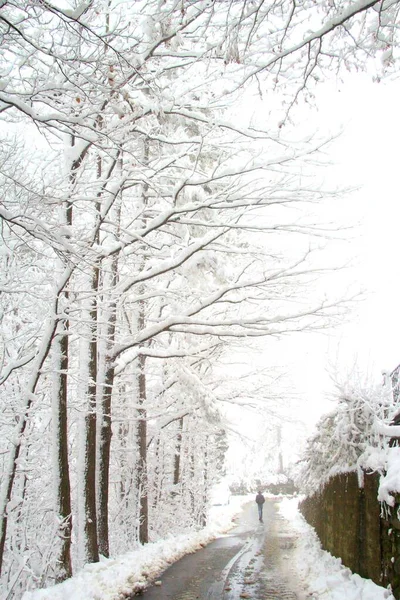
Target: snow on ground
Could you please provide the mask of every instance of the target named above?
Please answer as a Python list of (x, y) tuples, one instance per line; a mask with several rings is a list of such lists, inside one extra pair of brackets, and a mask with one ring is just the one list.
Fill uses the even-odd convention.
[(72, 578), (60, 584), (45, 589), (25, 592), (21, 600), (121, 600), (134, 591), (144, 589), (148, 582), (156, 580), (167, 567), (185, 555), (194, 552), (234, 526), (233, 518), (240, 513), (242, 505), (250, 500), (253, 500), (253, 496), (232, 496), (228, 505), (213, 506), (210, 511), (210, 525), (198, 532), (176, 536), (172, 536), (168, 539), (145, 545), (118, 557), (107, 559), (103, 558), (101, 562), (87, 565)]
[(341, 560), (322, 550), (319, 540), (314, 530), (304, 519), (298, 510), (298, 499), (285, 498), (279, 505), (281, 514), (288, 520), (298, 536), (294, 557), (295, 565), (300, 577), (307, 585), (310, 600), (395, 600), (392, 594), (387, 589), (377, 585), (370, 580), (353, 573), (341, 564)]
[[(50, 588), (28, 592), (23, 595), (22, 600), (120, 600), (133, 591), (143, 589), (149, 581), (155, 581), (168, 566), (186, 554), (194, 552), (234, 526), (233, 517), (239, 513), (243, 504), (255, 500), (253, 496), (232, 496), (229, 505), (211, 507), (210, 526), (196, 533), (180, 535), (144, 546), (118, 557), (103, 560), (99, 563), (88, 565), (68, 581)], [(280, 512), (287, 519), (298, 536), (293, 565), (299, 572), (300, 577), (308, 588), (309, 600), (394, 600), (392, 594), (387, 590), (355, 574), (341, 564), (341, 561), (321, 549), (320, 543), (313, 529), (305, 521), (297, 509), (298, 499), (285, 499), (280, 502)]]

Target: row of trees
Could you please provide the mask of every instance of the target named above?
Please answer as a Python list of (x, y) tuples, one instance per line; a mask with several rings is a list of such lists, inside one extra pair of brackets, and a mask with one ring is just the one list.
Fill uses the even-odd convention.
[[(396, 39), (397, 2), (324, 3), (169, 1), (141, 0), (135, 3), (89, 0), (66, 7), (58, 3), (14, 0), (0, 3), (1, 59), (0, 113), (3, 125), (0, 149), (1, 205), (1, 425), (0, 568), (9, 599), (28, 587), (64, 580), (83, 564), (127, 549), (132, 540), (144, 543), (176, 527), (176, 506), (184, 526), (204, 525), (208, 490), (222, 468), (226, 440), (219, 399), (236, 399), (234, 387), (220, 390), (212, 367), (229, 348), (229, 340), (257, 338), (321, 326), (342, 311), (336, 299), (308, 297), (306, 284), (316, 278), (308, 240), (322, 231), (298, 207), (318, 203), (325, 194), (307, 178), (309, 160), (317, 156), (324, 142), (297, 139), (289, 125), (295, 102), (328, 66), (362, 61), (372, 47), (384, 50), (386, 68), (391, 68)], [(254, 93), (280, 106), (266, 123), (264, 114), (249, 116), (245, 107)]]

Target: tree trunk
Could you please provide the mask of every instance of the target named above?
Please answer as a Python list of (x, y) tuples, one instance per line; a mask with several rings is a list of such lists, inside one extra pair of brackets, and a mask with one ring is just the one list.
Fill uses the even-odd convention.
[(153, 502), (152, 506), (154, 510), (156, 509), (160, 499), (162, 486), (161, 474), (163, 467), (161, 463), (161, 441), (159, 435), (156, 442), (154, 462), (154, 472), (153, 481), (154, 489)]
[(202, 502), (200, 518), (200, 525), (204, 528), (207, 524), (207, 516), (208, 494), (208, 488), (209, 484), (208, 480), (209, 476), (209, 457), (208, 452), (209, 436), (206, 436), (206, 439), (204, 449), (204, 470), (203, 487)]
[[(69, 324), (68, 320), (64, 319), (58, 323), (58, 330), (54, 342), (54, 359), (55, 364), (54, 373), (53, 404), (53, 439), (55, 456), (56, 509), (60, 521), (58, 533), (61, 542), (56, 579), (57, 584), (72, 576), (71, 550), (72, 532), (72, 517), (71, 494), (68, 451), (68, 379), (69, 357), (69, 341), (68, 334)], [(65, 211), (65, 221), (68, 226), (72, 226), (73, 214), (73, 205), (68, 202)], [(69, 296), (67, 291), (62, 296), (67, 303)], [(71, 170), (70, 180), (72, 184), (75, 176)], [(73, 147), (75, 142), (73, 137), (71, 143)]]
[[(147, 464), (147, 414), (145, 406), (146, 400), (146, 356), (140, 354), (138, 360), (138, 365), (139, 371), (138, 380), (139, 396), (138, 403), (140, 407), (138, 411), (138, 442), (139, 450), (138, 471), (137, 478), (138, 482), (139, 514), (139, 542), (144, 544), (148, 542), (148, 487)], [(145, 302), (140, 300), (139, 307), (138, 326), (140, 330), (144, 328), (146, 324)], [(142, 199), (144, 215), (142, 220), (144, 227), (146, 224), (146, 219), (145, 212), (148, 202), (148, 196), (149, 186), (144, 182), (142, 190)], [(149, 141), (146, 137), (143, 144), (143, 161), (146, 166), (149, 162)], [(144, 287), (139, 291), (144, 292)]]
[(67, 384), (68, 360), (68, 337), (66, 333), (67, 323), (63, 321), (59, 323), (59, 333), (54, 342), (55, 365), (53, 409), (53, 434), (55, 453), (55, 477), (57, 489), (56, 494), (56, 508), (60, 521), (58, 532), (61, 543), (58, 561), (58, 569), (55, 582), (59, 583), (72, 576), (71, 551), (72, 520), (71, 507), (71, 497), (68, 454), (67, 405)]
[(187, 483), (189, 490), (189, 498), (190, 512), (194, 521), (196, 516), (195, 509), (196, 506), (194, 489), (195, 479), (195, 465), (194, 446), (193, 433), (190, 437), (190, 442), (188, 458), (188, 474)]
[(179, 421), (178, 428), (177, 439), (175, 451), (174, 462), (174, 477), (173, 481), (174, 485), (178, 484), (180, 480), (180, 470), (181, 452), (182, 438), (183, 420), (182, 416)]
[(112, 435), (111, 420), (111, 404), (112, 390), (114, 382), (114, 368), (111, 367), (107, 369), (104, 381), (104, 392), (102, 397), (101, 412), (101, 420), (99, 436), (100, 440), (99, 445), (98, 470), (98, 528), (99, 550), (103, 556), (109, 557), (109, 538), (108, 515), (109, 489), (110, 452)]
[[(106, 323), (104, 335), (105, 339), (101, 344), (100, 373), (101, 389), (99, 390), (100, 406), (99, 441), (98, 450), (98, 529), (99, 551), (104, 557), (109, 557), (109, 527), (108, 520), (110, 456), (112, 433), (112, 417), (111, 413), (113, 388), (115, 379), (115, 368), (108, 364), (108, 354), (114, 345), (117, 319), (117, 299), (110, 297), (118, 279), (118, 254), (111, 258), (111, 264), (104, 267), (105, 275), (104, 288), (110, 292), (104, 292), (102, 317)], [(121, 214), (121, 204), (116, 211), (117, 234), (118, 236)], [(123, 164), (121, 158), (118, 162), (122, 171)], [(101, 164), (98, 171), (101, 175)]]
[(140, 543), (144, 544), (148, 542), (148, 500), (147, 477), (147, 416), (145, 407), (146, 393), (146, 378), (145, 369), (146, 357), (140, 354), (139, 359), (139, 374), (138, 378), (139, 386), (139, 403), (140, 407), (138, 413), (138, 436), (139, 454), (137, 480), (138, 478), (139, 500), (140, 505), (139, 512), (140, 523), (139, 528), (139, 539)]
[(283, 475), (284, 471), (283, 459), (282, 448), (282, 431), (280, 426), (278, 426), (277, 431), (277, 436), (278, 456), (278, 473)]
[(97, 426), (96, 403), (97, 381), (97, 340), (96, 336), (97, 326), (97, 301), (96, 294), (99, 282), (99, 267), (94, 266), (91, 288), (93, 294), (92, 305), (89, 316), (90, 325), (89, 355), (88, 360), (89, 370), (88, 374), (89, 380), (87, 388), (87, 412), (85, 416), (84, 464), (83, 473), (83, 497), (84, 513), (83, 517), (85, 548), (85, 562), (99, 562), (99, 556), (97, 532), (96, 497), (96, 430)]

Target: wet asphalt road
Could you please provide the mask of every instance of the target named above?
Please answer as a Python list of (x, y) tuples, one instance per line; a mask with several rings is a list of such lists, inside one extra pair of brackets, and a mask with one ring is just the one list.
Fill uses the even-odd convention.
[(154, 585), (146, 590), (142, 595), (143, 600), (236, 600), (240, 599), (263, 600), (303, 600), (307, 597), (299, 588), (299, 584), (290, 565), (290, 554), (295, 541), (293, 532), (288, 529), (286, 521), (279, 516), (276, 500), (267, 499), (264, 508), (264, 522), (259, 524), (256, 503), (248, 503), (239, 518), (237, 527), (227, 536), (220, 538), (199, 551), (184, 557), (165, 571), (160, 578), (161, 585)]

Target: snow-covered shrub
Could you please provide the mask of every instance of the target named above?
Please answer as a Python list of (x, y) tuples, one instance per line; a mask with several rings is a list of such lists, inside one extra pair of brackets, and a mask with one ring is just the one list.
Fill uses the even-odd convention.
[[(377, 423), (389, 419), (393, 411), (391, 395), (386, 387), (347, 382), (343, 384), (336, 384), (336, 396), (337, 404), (334, 410), (322, 417), (317, 424), (315, 434), (309, 439), (302, 459), (299, 463), (296, 472), (296, 483), (302, 492), (310, 494), (321, 488), (330, 478), (339, 473), (357, 471), (361, 474), (361, 468), (371, 469), (370, 456), (374, 454), (374, 468), (381, 468), (384, 464), (384, 450), (387, 445), (387, 439), (378, 433)], [(376, 451), (382, 451), (382, 460), (376, 462)]]

